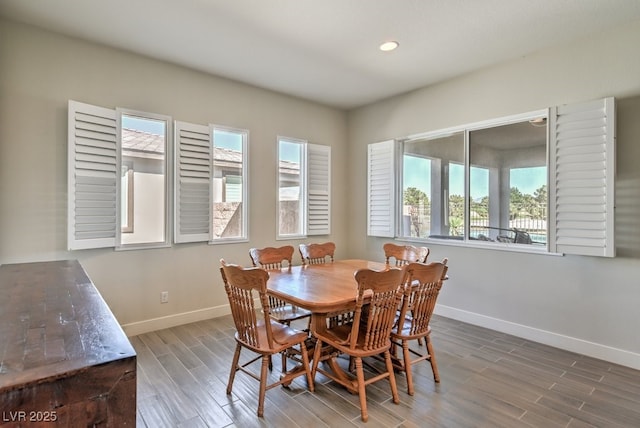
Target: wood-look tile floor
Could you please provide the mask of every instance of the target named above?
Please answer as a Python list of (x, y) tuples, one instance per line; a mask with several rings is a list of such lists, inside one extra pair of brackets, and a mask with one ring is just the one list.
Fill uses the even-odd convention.
[[(235, 343), (233, 322), (230, 316), (226, 316), (131, 337), (138, 356), (137, 423), (139, 427), (325, 427), (367, 426), (380, 427), (640, 427), (640, 371), (535, 343), (512, 336), (434, 315), (432, 337), (442, 382), (435, 385), (428, 361), (414, 365), (415, 396), (407, 395), (404, 374), (396, 374), (400, 395), (400, 405), (392, 404), (388, 381), (383, 380), (367, 387), (369, 422), (361, 423), (358, 397), (320, 376), (316, 380), (316, 391), (310, 394), (302, 377), (296, 379), (289, 389), (277, 387), (266, 392), (264, 418), (256, 417), (258, 382), (242, 373), (237, 374), (231, 396), (225, 393)], [(278, 376), (281, 363), (277, 356), (271, 376)], [(243, 349), (243, 357), (247, 360), (251, 353)]]

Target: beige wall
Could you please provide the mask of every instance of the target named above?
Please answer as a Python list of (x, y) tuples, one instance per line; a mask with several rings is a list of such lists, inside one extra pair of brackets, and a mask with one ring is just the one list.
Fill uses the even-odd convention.
[[(550, 106), (613, 96), (617, 97), (617, 183), (616, 236), (618, 257), (611, 259), (591, 257), (537, 255), (443, 245), (438, 243), (429, 244), (434, 259), (449, 258), (450, 277), (439, 300), (439, 312), (449, 316), (640, 368), (640, 170), (640, 36), (640, 22), (566, 46), (554, 48), (352, 111), (349, 115), (349, 158), (354, 161), (348, 177), (354, 190), (349, 209), (353, 219), (366, 218), (366, 145), (373, 142), (545, 108)], [(366, 237), (366, 222), (355, 222), (349, 227), (351, 250), (358, 257), (379, 258), (383, 239)]]
[[(313, 239), (336, 241), (339, 256), (346, 256), (348, 216), (344, 184), (346, 171), (346, 113), (338, 110), (139, 56), (42, 31), (0, 20), (0, 263), (7, 263), (75, 258), (79, 259), (120, 322), (133, 332), (226, 312), (226, 299), (218, 270), (220, 257), (239, 263), (249, 263), (248, 249), (252, 246), (296, 244), (302, 241), (276, 241), (276, 136), (281, 135), (332, 146), (332, 236)], [(251, 242), (227, 245), (187, 244), (174, 245), (170, 248), (135, 251), (93, 250), (66, 252), (67, 104), (69, 99), (111, 108), (120, 107), (169, 115), (178, 120), (202, 124), (215, 123), (249, 130), (250, 232)], [(160, 291), (169, 291), (169, 304), (160, 304)]]

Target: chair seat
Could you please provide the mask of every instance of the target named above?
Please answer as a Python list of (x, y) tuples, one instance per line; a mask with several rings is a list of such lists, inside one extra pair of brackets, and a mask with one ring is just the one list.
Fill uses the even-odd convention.
[[(282, 324), (274, 320), (270, 320), (270, 322), (273, 338), (273, 348), (269, 348), (269, 343), (267, 337), (267, 329), (264, 321), (261, 320), (257, 322), (257, 335), (260, 346), (249, 346), (245, 341), (241, 342), (255, 352), (263, 354), (271, 354), (280, 352), (294, 345), (305, 341), (308, 336), (307, 332), (294, 329), (284, 324)], [(236, 332), (235, 337), (237, 341), (240, 341), (239, 333)]]
[(286, 305), (275, 307), (270, 307), (270, 316), (275, 320), (281, 323), (286, 323), (311, 316), (311, 311), (292, 305), (286, 303)]
[(329, 342), (333, 348), (342, 353), (347, 353), (353, 356), (365, 357), (379, 354), (390, 348), (391, 344), (390, 337), (385, 346), (373, 348), (365, 349), (364, 345), (365, 341), (365, 334), (359, 334), (355, 349), (350, 348), (350, 334), (352, 330), (352, 323), (348, 323), (346, 324), (342, 324), (326, 330), (322, 333), (316, 333), (316, 336), (320, 338), (323, 342)]

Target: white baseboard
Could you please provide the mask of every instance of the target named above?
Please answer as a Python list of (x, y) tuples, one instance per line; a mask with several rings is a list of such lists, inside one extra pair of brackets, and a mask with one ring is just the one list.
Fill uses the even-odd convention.
[(228, 304), (216, 307), (213, 307), (156, 318), (122, 325), (124, 331), (129, 338), (137, 335), (185, 324), (223, 316), (231, 313), (229, 305)]
[(611, 347), (535, 328), (495, 318), (438, 304), (434, 313), (446, 317), (509, 334), (529, 340), (558, 348), (640, 370), (640, 354)]
[[(451, 307), (438, 304), (435, 310), (435, 314), (487, 328), (558, 348), (640, 370), (640, 354), (635, 353), (539, 329)], [(229, 304), (225, 305), (171, 315), (122, 325), (123, 329), (128, 337), (185, 324), (223, 316), (230, 314)]]

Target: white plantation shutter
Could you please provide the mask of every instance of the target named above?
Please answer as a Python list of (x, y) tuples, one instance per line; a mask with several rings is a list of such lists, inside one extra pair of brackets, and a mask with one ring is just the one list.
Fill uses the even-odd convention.
[(118, 169), (120, 153), (119, 148), (119, 120), (115, 110), (85, 104), (69, 100), (68, 113), (68, 250), (75, 250), (93, 248), (114, 247), (116, 242), (117, 228), (119, 223), (118, 204), (120, 173)]
[(390, 237), (394, 237), (395, 227), (395, 171), (394, 156), (395, 144), (393, 140), (382, 142), (369, 144), (367, 162), (368, 186), (367, 190), (368, 202), (367, 232), (369, 236)]
[(175, 121), (176, 157), (176, 193), (174, 239), (176, 243), (196, 242), (209, 241), (212, 225), (211, 182), (212, 169), (211, 162), (211, 152), (212, 148), (209, 127)]
[(614, 232), (615, 129), (615, 119), (614, 98), (609, 98), (585, 103), (551, 108), (549, 116), (550, 120), (550, 187), (549, 191), (550, 209), (549, 219), (550, 251), (562, 253), (611, 257), (615, 257)]
[(331, 147), (327, 146), (311, 144), (307, 144), (307, 235), (326, 235), (330, 234), (330, 205)]

